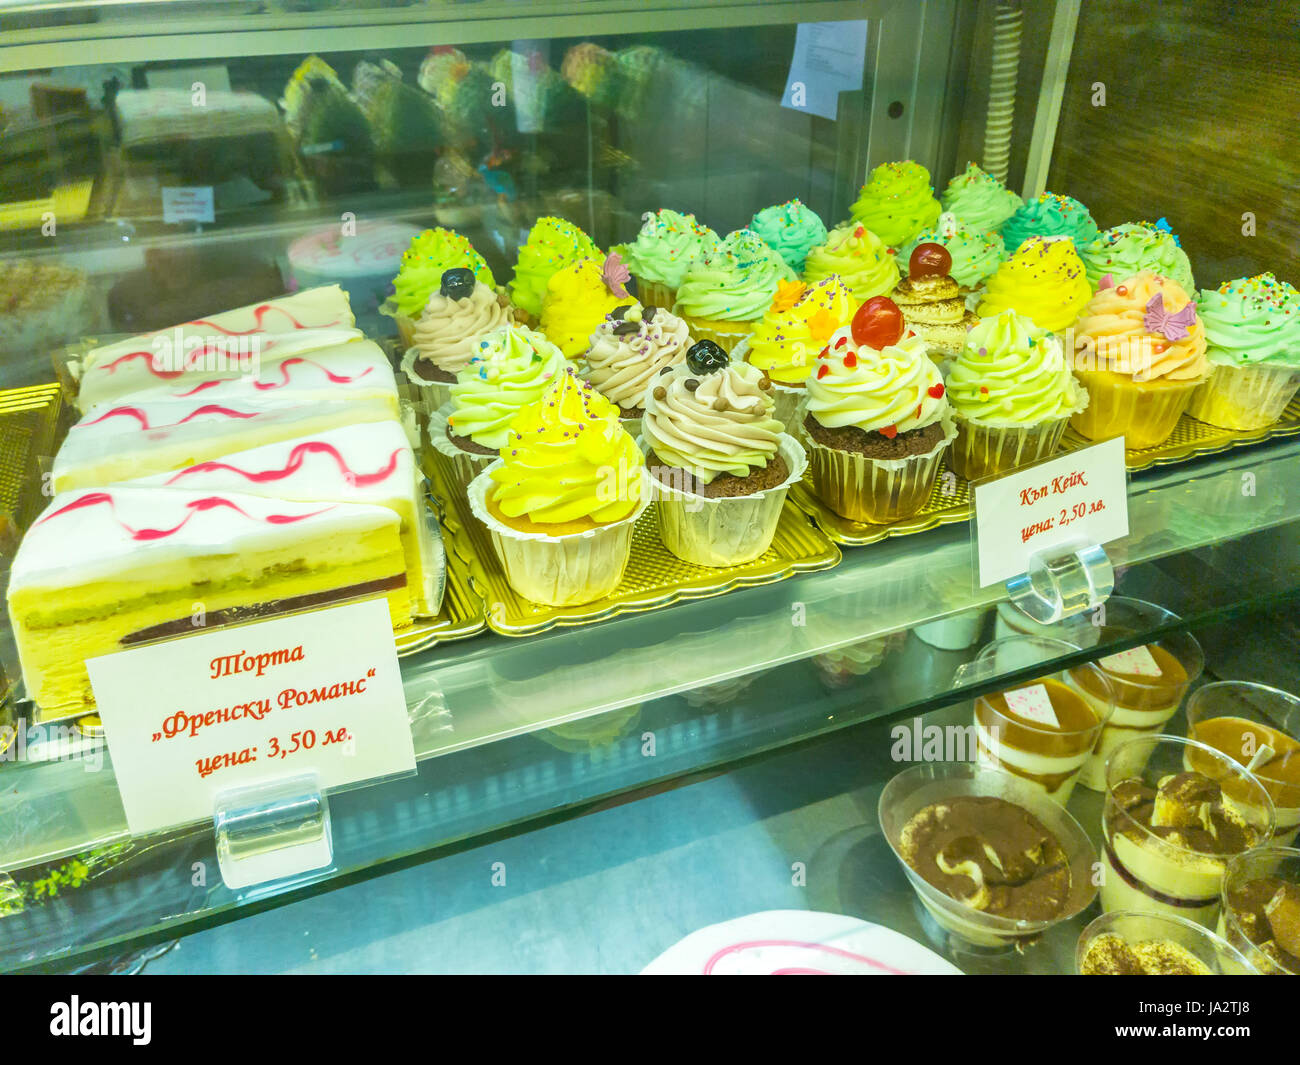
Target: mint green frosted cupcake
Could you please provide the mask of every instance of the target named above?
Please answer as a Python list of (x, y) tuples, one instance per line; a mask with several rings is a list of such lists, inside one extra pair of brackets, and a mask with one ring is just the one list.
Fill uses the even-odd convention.
[(827, 228), (819, 216), (796, 198), (761, 210), (751, 219), (750, 228), (766, 241), (796, 273), (802, 272), (809, 252), (813, 247), (823, 244), (827, 238)]
[(693, 214), (684, 214), (665, 208), (643, 216), (644, 221), (635, 241), (615, 248), (636, 280), (638, 299), (643, 305), (671, 309), (676, 300), (676, 293), (688, 269), (699, 259), (715, 252), (720, 242), (718, 235), (710, 228), (699, 223)]
[(1014, 254), (1025, 240), (1034, 236), (1048, 237), (1069, 236), (1077, 250), (1096, 238), (1101, 231), (1085, 205), (1071, 197), (1047, 192), (1024, 204), (1001, 226), (1001, 232), (1008, 254)]
[(781, 281), (795, 281), (795, 274), (776, 251), (751, 230), (742, 229), (728, 235), (713, 254), (699, 260), (687, 271), (679, 288), (673, 312), (686, 321), (692, 337), (697, 340), (711, 339), (729, 352), (748, 335), (770, 305)]
[(996, 230), (1024, 205), (1022, 198), (971, 161), (965, 171), (951, 179), (941, 196), (941, 203), (945, 211), (952, 212), (965, 225), (977, 231)]
[(1116, 282), (1146, 269), (1174, 280), (1189, 294), (1196, 292), (1189, 259), (1165, 220), (1161, 219), (1154, 226), (1144, 222), (1122, 224), (1102, 232), (1092, 241), (1078, 249), (1090, 284), (1095, 291), (1102, 277), (1109, 273)]
[(917, 245), (924, 243), (939, 243), (947, 249), (952, 259), (952, 265), (949, 274), (958, 284), (964, 295), (979, 290), (987, 278), (995, 272), (1005, 256), (1005, 246), (999, 234), (992, 231), (984, 231), (966, 224), (951, 212), (944, 212), (935, 227), (923, 231), (901, 251), (898, 257), (901, 262), (906, 263)]

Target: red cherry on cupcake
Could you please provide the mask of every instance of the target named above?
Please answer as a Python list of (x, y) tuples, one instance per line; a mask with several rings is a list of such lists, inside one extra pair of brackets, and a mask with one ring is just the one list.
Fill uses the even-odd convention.
[(866, 301), (853, 316), (851, 327), (852, 336), (856, 344), (880, 350), (899, 341), (903, 336), (905, 325), (901, 309), (886, 296), (877, 296)]
[(914, 280), (929, 276), (945, 276), (950, 273), (952, 266), (952, 257), (944, 246), (938, 243), (927, 242), (918, 245), (911, 254), (909, 261), (909, 277)]

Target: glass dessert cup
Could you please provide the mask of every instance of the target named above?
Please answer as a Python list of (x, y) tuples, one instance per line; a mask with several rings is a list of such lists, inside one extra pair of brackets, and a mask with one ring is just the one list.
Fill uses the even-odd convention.
[[(1093, 663), (1066, 669), (1048, 670), (1038, 676), (975, 698), (974, 709), (978, 760), (1012, 774), (1063, 806), (1068, 801), (1079, 773), (1112, 713), (1113, 699), (1111, 686), (1103, 671)], [(973, 662), (959, 670), (959, 679), (966, 683), (1062, 658), (1080, 650), (1076, 645), (1061, 640), (1035, 636), (1015, 636), (993, 641), (980, 650)], [(1085, 674), (1092, 695), (1086, 699), (1070, 680), (1075, 673)]]
[[(1300, 849), (1267, 845), (1239, 855), (1228, 864), (1223, 883), (1218, 933), (1229, 944), (1241, 952), (1254, 968), (1265, 975), (1300, 975)], [(1271, 900), (1283, 883), (1289, 885), (1287, 893), (1290, 897), (1285, 913)]]
[[(1203, 743), (1178, 737), (1158, 735), (1133, 738), (1118, 746), (1107, 759), (1105, 799), (1102, 817), (1103, 852), (1100, 897), (1104, 912), (1125, 910), (1187, 918), (1209, 928), (1215, 923), (1226, 865), (1233, 857), (1268, 840), (1274, 825), (1273, 805), (1261, 783), (1238, 763)], [(1196, 773), (1184, 768), (1189, 754), (1195, 758)], [(1205, 786), (1212, 787), (1218, 800), (1205, 794)], [(1210, 816), (1217, 805), (1218, 820)]]
[[(1293, 846), (1300, 830), (1300, 697), (1265, 685), (1238, 681), (1225, 681), (1204, 685), (1189, 698), (1187, 710), (1190, 736), (1217, 749), (1244, 766), (1255, 762), (1252, 771), (1268, 792), (1274, 804), (1276, 821), (1273, 842), (1281, 846)], [(1258, 754), (1266, 743), (1273, 753)]]
[(1201, 925), (1182, 917), (1124, 910), (1106, 913), (1092, 921), (1081, 933), (1076, 949), (1076, 975), (1112, 975), (1108, 973), (1086, 973), (1084, 964), (1090, 947), (1103, 936), (1114, 936), (1128, 946), (1152, 942), (1170, 944), (1186, 952), (1206, 967), (1208, 975), (1225, 974), (1239, 975), (1254, 974), (1254, 970), (1247, 960), (1237, 949)]
[[(1088, 906), (1097, 892), (1091, 874), (1097, 856), (1082, 827), (1060, 806), (1020, 779), (992, 768), (972, 763), (931, 763), (912, 766), (892, 778), (882, 792), (877, 810), (882, 830), (923, 907), (944, 932), (964, 945), (998, 953), (1028, 945), (1057, 923), (1071, 918)], [(1070, 876), (1069, 888), (1060, 910), (1047, 920), (1015, 919), (983, 912), (952, 897), (927, 881), (908, 864), (900, 845), (904, 829), (918, 812), (936, 803), (968, 796), (990, 796), (1017, 805), (1035, 817), (1055, 838), (1064, 853)]]
[[(1129, 653), (1103, 657), (1095, 662), (1111, 683), (1115, 709), (1103, 729), (1092, 756), (1085, 763), (1078, 780), (1083, 786), (1101, 792), (1105, 787), (1105, 762), (1110, 753), (1122, 743), (1137, 736), (1158, 734), (1176, 713), (1190, 684), (1200, 676), (1204, 665), (1204, 653), (1195, 639), (1185, 632), (1169, 632), (1143, 645), (1159, 670), (1158, 676), (1125, 672)], [(1160, 606), (1139, 599), (1112, 597), (1100, 608), (1101, 625), (1088, 625), (1096, 635), (1092, 642), (1103, 643), (1178, 623), (1178, 616)], [(1094, 699), (1089, 673), (1080, 673), (1069, 680), (1085, 699)], [(1080, 627), (1073, 626), (1071, 639)]]

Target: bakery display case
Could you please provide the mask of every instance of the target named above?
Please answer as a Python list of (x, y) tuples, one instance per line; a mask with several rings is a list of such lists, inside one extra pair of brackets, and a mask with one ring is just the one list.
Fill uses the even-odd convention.
[[(566, 825), (599, 851), (673, 793), (761, 784), (762, 803), (735, 832), (736, 862), (750, 861), (783, 815), (800, 860), (817, 872), (795, 896), (703, 864), (676, 875), (685, 902), (597, 967), (630, 971), (819, 971), (1104, 973), (1300, 971), (1300, 887), (1295, 875), (1300, 704), (1293, 608), (1300, 591), (1300, 341), (1289, 128), (1249, 90), (1249, 72), (1267, 60), (1294, 98), (1300, 57), (1253, 11), (1231, 13), (1199, 0), (1118, 19), (1113, 0), (816, 0), (270, 3), (34, 3), (0, 7), (0, 552), (7, 607), (0, 643), (0, 968), (22, 971), (219, 967), (204, 952), (237, 932), (247, 968), (291, 969), (263, 915), (313, 928), (345, 896), (364, 910), (418, 868), (444, 878), (489, 845), (546, 856)], [(1225, 76), (1180, 100), (1129, 63), (1115, 27), (1136, 18), (1184, 75), (1197, 48), (1220, 56)], [(1229, 106), (1249, 132), (1166, 173), (1161, 145), (1206, 143), (1209, 115)], [(552, 883), (537, 901), (556, 936), (583, 936)], [(740, 948), (779, 931), (802, 944), (789, 958)], [(450, 946), (443, 955), (371, 967), (473, 968)], [(493, 935), (512, 936), (519, 913), (489, 904)], [(395, 927), (349, 921), (353, 948)], [(662, 864), (652, 841), (619, 861)], [(1140, 116), (1167, 106), (1164, 134)], [(550, 966), (594, 967), (580, 952)], [(613, 858), (591, 874), (617, 883)]]

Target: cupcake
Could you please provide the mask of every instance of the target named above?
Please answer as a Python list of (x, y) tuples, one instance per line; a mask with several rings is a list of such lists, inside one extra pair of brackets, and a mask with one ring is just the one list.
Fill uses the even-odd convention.
[(661, 540), (674, 555), (694, 564), (715, 567), (737, 565), (759, 557), (767, 550), (774, 535), (789, 484), (801, 478), (805, 465), (803, 450), (775, 416), (768, 378), (754, 366), (729, 359), (728, 353), (711, 341), (701, 340), (691, 347), (685, 362), (661, 371), (646, 393), (642, 438), (655, 491)]
[(611, 594), (621, 581), (631, 548), (633, 525), (647, 504), (642, 489), (643, 462), (640, 449), (619, 423), (617, 408), (568, 368), (552, 383), (541, 400), (521, 409), (512, 423), (500, 459), (470, 484), (468, 496), (472, 512), (488, 529), (510, 585), (519, 595), (534, 602), (558, 606), (587, 603)]
[(1177, 282), (1186, 293), (1195, 293), (1195, 288), (1189, 259), (1163, 218), (1153, 226), (1143, 222), (1122, 224), (1100, 233), (1096, 238), (1078, 248), (1092, 290), (1098, 289), (1102, 276), (1110, 275), (1112, 279), (1132, 276), (1142, 270), (1147, 270)]
[(486, 263), (466, 238), (452, 230), (435, 228), (424, 231), (414, 238), (402, 258), (398, 273), (393, 282), (394, 294), (381, 310), (395, 318), (404, 344), (408, 347), (413, 344), (415, 324), (432, 295), (440, 289), (443, 274), (449, 269), (463, 267), (470, 269), (480, 281), (494, 289), (496, 281)]
[(858, 304), (840, 278), (833, 274), (811, 286), (801, 282), (783, 282), (768, 311), (749, 337), (737, 348), (736, 353), (769, 377), (776, 405), (775, 415), (793, 433), (800, 417), (797, 412), (807, 378), (811, 372), (818, 354), (837, 330), (850, 322)]
[(554, 273), (548, 281), (541, 312), (540, 329), (568, 358), (576, 358), (587, 349), (592, 334), (608, 314), (618, 307), (628, 308), (637, 304), (624, 287), (631, 276), (615, 252), (603, 260), (589, 255), (573, 261)]
[(1205, 331), (1194, 303), (1177, 283), (1145, 270), (1114, 285), (1106, 281), (1087, 305), (1077, 325), (1077, 347), (1073, 357), (1075, 373), (1091, 397), (1088, 408), (1071, 419), (1072, 426), (1084, 436), (1094, 440), (1124, 434), (1127, 449), (1151, 448), (1167, 440), (1195, 390), (1209, 375)]
[(1300, 294), (1293, 286), (1268, 273), (1223, 283), (1218, 290), (1202, 290), (1197, 307), (1205, 330), (1210, 377), (1193, 395), (1187, 412), (1200, 421), (1232, 430), (1256, 430), (1276, 422), (1300, 388)]
[(562, 353), (541, 334), (520, 325), (508, 324), (478, 339), (477, 350), (450, 388), (450, 402), (430, 415), (428, 432), (431, 444), (453, 464), (463, 484), (467, 484), (498, 455), (514, 418), (523, 407), (537, 402), (568, 365)]
[(848, 224), (829, 231), (826, 243), (810, 250), (802, 278), (809, 283), (820, 281), (832, 275), (838, 275), (860, 304), (877, 295), (888, 295), (899, 281), (899, 268), (883, 242), (874, 232), (860, 224)]
[(761, 210), (753, 218), (749, 227), (768, 243), (795, 273), (802, 273), (809, 250), (824, 243), (827, 238), (827, 229), (821, 218), (796, 198)]
[(905, 324), (925, 341), (931, 358), (938, 362), (955, 355), (962, 350), (968, 330), (979, 320), (973, 312), (967, 310), (957, 282), (951, 275), (952, 258), (942, 244), (926, 243), (917, 245), (909, 257), (909, 276), (900, 281), (891, 297), (903, 314)]
[(566, 53), (561, 66), (561, 72), (566, 81), (578, 92), (599, 107), (613, 108), (621, 95), (622, 72), (615, 55), (593, 42), (585, 41), (571, 47)]
[(576, 260), (588, 256), (599, 256), (599, 251), (589, 237), (577, 226), (563, 219), (547, 216), (539, 219), (532, 227), (524, 245), (520, 247), (514, 277), (508, 286), (512, 303), (530, 316), (534, 323), (540, 319), (542, 304), (550, 278), (563, 267)]
[(687, 271), (678, 290), (674, 312), (684, 319), (692, 336), (698, 339), (711, 339), (729, 353), (747, 335), (769, 307), (781, 281), (794, 281), (794, 274), (781, 257), (756, 234), (749, 230), (738, 230), (728, 235), (713, 254), (696, 261)]
[(941, 196), (943, 211), (952, 212), (962, 224), (976, 231), (995, 231), (1024, 205), (1022, 198), (971, 161), (965, 171), (951, 179)]
[(957, 283), (963, 297), (982, 292), (985, 282), (996, 270), (1006, 256), (1005, 246), (1000, 235), (994, 231), (981, 231), (962, 222), (953, 213), (944, 212), (935, 227), (924, 230), (902, 250), (899, 259), (908, 258), (918, 245), (925, 243), (941, 244), (953, 260), (949, 273)]
[(477, 279), (471, 269), (458, 267), (443, 272), (440, 289), (431, 296), (415, 326), (412, 343), (402, 360), (402, 371), (421, 389), (425, 412), (435, 411), (450, 400), (450, 387), (478, 351), (480, 338), (512, 322), (511, 308), (505, 296)]
[(849, 326), (836, 331), (807, 382), (806, 415), (801, 427), (807, 445), (814, 492), (835, 512), (853, 521), (886, 523), (911, 515), (924, 507), (939, 473), (943, 453), (956, 434), (942, 379), (920, 336), (906, 329), (901, 310), (887, 297), (875, 297), (860, 308)]
[(935, 224), (941, 211), (941, 204), (934, 197), (928, 170), (917, 162), (909, 161), (884, 163), (872, 170), (851, 210), (853, 220), (863, 225), (889, 247), (898, 248), (920, 231)]
[(421, 63), (417, 78), (419, 86), (434, 99), (443, 118), (447, 132), (454, 142), (468, 146), (474, 142), (486, 126), (491, 109), (493, 78), (486, 64), (470, 61), (464, 53), (453, 47), (444, 45), (433, 47)]
[(958, 434), (949, 456), (949, 464), (958, 475), (973, 480), (1008, 470), (1055, 454), (1070, 418), (1088, 405), (1088, 395), (1073, 377), (1060, 339), (1014, 311), (1008, 310), (980, 321), (968, 334), (961, 352), (950, 365), (946, 376), (947, 396), (955, 416)]
[(1032, 319), (1040, 328), (1060, 333), (1074, 323), (1092, 295), (1082, 264), (1070, 240), (1033, 237), (1027, 240), (988, 280), (985, 294), (978, 305), (978, 314), (985, 318), (1010, 308)]
[(634, 242), (616, 248), (636, 281), (638, 298), (643, 305), (671, 309), (676, 301), (676, 292), (690, 266), (702, 257), (716, 252), (719, 242), (717, 234), (709, 228), (698, 223), (693, 214), (680, 214), (667, 208), (645, 214), (643, 224)]
[(666, 369), (683, 362), (692, 342), (685, 321), (665, 309), (635, 305), (630, 307), (620, 306), (611, 311), (592, 333), (589, 346), (583, 358), (586, 379), (607, 399), (618, 407), (626, 429), (634, 435), (639, 431), (643, 399), (653, 379)]
[(1001, 227), (1001, 234), (1008, 251), (1016, 251), (1028, 238), (1062, 236), (1071, 238), (1076, 249), (1083, 247), (1099, 235), (1099, 228), (1086, 207), (1073, 197), (1047, 192), (1023, 204)]

